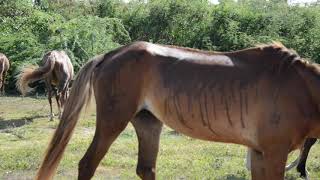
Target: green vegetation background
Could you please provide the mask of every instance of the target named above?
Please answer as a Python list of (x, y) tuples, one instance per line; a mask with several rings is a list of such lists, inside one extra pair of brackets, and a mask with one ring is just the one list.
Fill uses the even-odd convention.
[(268, 43), (272, 41), (280, 41), (288, 47), (292, 48), (304, 57), (320, 63), (320, 2), (307, 5), (288, 5), (284, 0), (239, 0), (235, 2), (231, 0), (221, 0), (218, 5), (211, 4), (208, 0), (132, 0), (126, 3), (121, 0), (76, 1), (38, 0), (36, 4), (32, 4), (31, 0), (0, 0), (0, 51), (8, 56), (12, 67), (9, 73), (7, 91), (15, 93), (15, 76), (21, 67), (28, 64), (38, 64), (45, 52), (54, 49), (65, 49), (72, 60), (76, 73), (83, 64), (96, 55), (110, 50), (133, 41), (141, 40), (164, 44), (170, 44), (207, 50), (224, 51), (229, 51), (248, 47), (261, 43)]

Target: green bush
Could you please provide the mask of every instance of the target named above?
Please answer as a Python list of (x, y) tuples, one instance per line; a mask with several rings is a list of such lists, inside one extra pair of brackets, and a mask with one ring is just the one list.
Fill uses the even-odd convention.
[[(25, 1), (6, 1), (5, 6), (7, 9), (1, 12), (0, 23), (0, 51), (7, 55), (10, 59), (11, 67), (7, 78), (9, 83), (8, 89), (15, 91), (15, 76), (20, 68), (27, 64), (38, 64), (41, 60), (42, 56), (48, 51), (55, 49), (65, 49), (71, 58), (76, 71), (91, 58), (98, 54), (108, 51), (123, 44), (126, 44), (131, 41), (129, 35), (120, 19), (107, 17), (101, 18), (94, 16), (82, 16), (68, 20), (64, 17), (51, 11), (46, 12), (38, 8), (33, 7)], [(15, 10), (20, 13), (11, 13)]]
[(49, 45), (52, 49), (67, 49), (69, 54), (72, 58), (72, 62), (76, 70), (76, 71), (89, 59), (93, 57), (98, 54), (108, 51), (117, 47), (121, 44), (128, 44), (131, 40), (128, 33), (119, 19), (113, 18), (101, 18), (93, 16), (88, 16), (86, 17), (81, 17), (72, 19), (64, 23), (58, 24), (51, 26), (52, 30), (54, 33), (48, 41)]

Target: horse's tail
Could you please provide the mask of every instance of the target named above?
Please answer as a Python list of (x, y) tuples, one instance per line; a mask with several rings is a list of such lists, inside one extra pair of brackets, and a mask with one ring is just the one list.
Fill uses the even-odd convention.
[(28, 85), (30, 82), (33, 82), (44, 78), (49, 74), (51, 73), (54, 67), (56, 61), (48, 59), (43, 66), (39, 67), (33, 66), (26, 67), (22, 69), (20, 73), (17, 77), (16, 88), (24, 95), (28, 92), (32, 90)]
[(71, 137), (73, 130), (74, 129), (80, 114), (81, 110), (84, 106), (90, 99), (92, 92), (92, 83), (91, 79), (93, 74), (93, 70), (98, 62), (104, 58), (99, 59), (93, 60), (88, 63), (82, 68), (74, 82), (67, 102), (66, 103), (61, 119), (47, 150), (44, 159), (42, 163), (35, 179), (38, 180), (43, 180), (52, 179), (54, 173), (62, 156), (66, 146)]

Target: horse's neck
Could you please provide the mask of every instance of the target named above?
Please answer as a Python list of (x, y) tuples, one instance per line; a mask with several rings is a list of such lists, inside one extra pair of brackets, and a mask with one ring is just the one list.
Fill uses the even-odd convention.
[(308, 90), (311, 97), (313, 102), (312, 102), (316, 107), (315, 106), (316, 112), (317, 110), (316, 115), (313, 120), (315, 120), (311, 123), (310, 128), (311, 128), (310, 137), (320, 138), (320, 87), (320, 69), (318, 65), (314, 64), (310, 64), (304, 61), (297, 61), (297, 62), (293, 64), (297, 71), (304, 81), (307, 89)]

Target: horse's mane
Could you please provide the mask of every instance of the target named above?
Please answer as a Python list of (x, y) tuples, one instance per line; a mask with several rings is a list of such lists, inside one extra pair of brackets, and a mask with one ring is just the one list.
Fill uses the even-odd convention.
[(307, 59), (301, 58), (297, 52), (295, 50), (285, 47), (281, 42), (273, 41), (272, 43), (268, 44), (258, 44), (254, 47), (260, 48), (263, 52), (264, 51), (278, 55), (281, 57), (279, 60), (282, 64), (284, 60), (286, 62), (290, 65), (296, 61), (300, 61), (304, 63), (309, 63)]
[(183, 50), (189, 52), (203, 53), (204, 54), (211, 55), (223, 53), (232, 53), (249, 50), (249, 49), (254, 50), (254, 49), (259, 50), (270, 52), (281, 56), (280, 61), (287, 61), (291, 62), (288, 64), (290, 64), (294, 61), (298, 60), (303, 62), (308, 63), (308, 60), (306, 59), (301, 58), (295, 50), (285, 47), (282, 43), (277, 41), (273, 41), (272, 43), (264, 44), (257, 44), (253, 47), (240, 50), (224, 52), (218, 51), (207, 51), (193, 48), (176, 46), (174, 45), (160, 45), (163, 46), (178, 49)]
[(304, 58), (301, 58), (297, 52), (295, 50), (285, 47), (281, 42), (273, 41), (272, 43), (268, 44), (259, 44), (254, 47), (258, 48), (262, 49), (261, 50), (280, 58), (276, 58), (275, 60), (271, 59), (272, 63), (278, 66), (279, 70), (283, 69), (287, 69), (287, 68), (296, 66), (296, 64), (301, 64), (305, 67), (308, 68), (306, 67), (314, 66), (314, 63), (311, 63), (308, 59)]

